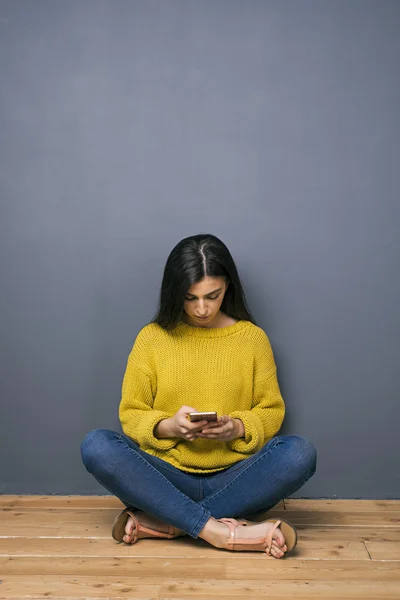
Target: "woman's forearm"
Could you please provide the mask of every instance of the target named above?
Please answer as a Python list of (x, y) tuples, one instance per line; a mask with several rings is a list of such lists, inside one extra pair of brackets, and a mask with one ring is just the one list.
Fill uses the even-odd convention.
[(238, 433), (237, 438), (240, 438), (245, 437), (245, 429), (244, 424), (241, 419), (235, 418), (236, 423), (237, 421)]
[(171, 438), (175, 436), (174, 435), (171, 429), (171, 418), (161, 420), (154, 429), (154, 436), (159, 439)]

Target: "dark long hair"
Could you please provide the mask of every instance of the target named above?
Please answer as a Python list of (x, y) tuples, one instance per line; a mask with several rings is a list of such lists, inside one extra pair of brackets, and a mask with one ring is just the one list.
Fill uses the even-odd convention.
[(247, 320), (256, 323), (249, 310), (244, 293), (234, 261), (226, 245), (218, 238), (211, 234), (199, 234), (182, 239), (173, 249), (168, 257), (164, 270), (158, 307), (156, 314), (150, 323), (157, 323), (166, 330), (172, 330), (177, 326), (183, 315), (184, 298), (192, 284), (198, 283), (205, 277), (222, 277), (228, 285), (221, 307), (222, 312), (237, 320)]

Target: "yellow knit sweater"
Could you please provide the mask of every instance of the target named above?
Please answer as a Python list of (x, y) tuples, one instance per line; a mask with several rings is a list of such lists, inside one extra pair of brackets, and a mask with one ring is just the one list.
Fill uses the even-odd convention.
[[(128, 358), (122, 385), (122, 394), (119, 409), (119, 416), (123, 432), (139, 444), (141, 449), (168, 462), (183, 471), (206, 474), (222, 470), (248, 457), (256, 452), (279, 431), (285, 414), (285, 407), (278, 384), (275, 361), (269, 340), (263, 329), (246, 320), (221, 328), (206, 328), (191, 326), (183, 321), (172, 331), (168, 332), (156, 323), (147, 324), (139, 331)], [(243, 420), (245, 431), (245, 437), (227, 442), (199, 438), (193, 441), (187, 441), (181, 438), (158, 439), (154, 435), (154, 429), (158, 422), (174, 415), (182, 405), (189, 405), (200, 411), (217, 411), (219, 415), (227, 415)]]

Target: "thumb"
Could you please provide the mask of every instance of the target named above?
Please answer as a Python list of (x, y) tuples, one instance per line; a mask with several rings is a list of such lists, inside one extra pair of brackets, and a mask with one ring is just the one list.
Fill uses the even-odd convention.
[(230, 419), (231, 418), (227, 415), (222, 415), (218, 417), (218, 420), (223, 423), (226, 424)]
[(183, 405), (180, 410), (181, 411), (186, 415), (192, 412), (200, 412), (197, 409), (186, 405)]

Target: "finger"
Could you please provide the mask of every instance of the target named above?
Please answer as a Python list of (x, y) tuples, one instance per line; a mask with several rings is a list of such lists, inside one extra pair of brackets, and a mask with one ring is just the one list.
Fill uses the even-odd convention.
[(186, 417), (189, 413), (194, 412), (199, 412), (196, 408), (185, 405), (181, 407), (178, 412), (181, 411)]
[(218, 421), (223, 424), (226, 424), (230, 419), (231, 421), (231, 417), (227, 415), (221, 415), (218, 417)]
[(188, 430), (189, 431), (195, 432), (200, 431), (207, 425), (207, 421), (203, 420), (204, 421), (201, 421), (193, 423), (190, 422), (185, 424), (185, 426)]
[(218, 420), (217, 425), (220, 427), (225, 427), (225, 430), (228, 430), (229, 427), (232, 431), (233, 430), (235, 426), (235, 422), (234, 421), (231, 417), (227, 416), (223, 416)]
[(185, 418), (181, 419), (178, 419), (178, 423), (181, 427), (186, 429), (188, 431), (192, 431), (199, 430), (204, 427), (207, 423), (208, 422), (204, 420), (200, 422), (192, 422)]
[(223, 423), (216, 421), (206, 421), (207, 428), (215, 428), (223, 425)]
[(214, 428), (212, 429), (204, 428), (201, 433), (208, 434), (218, 435), (225, 432), (225, 429), (222, 427), (218, 428)]

